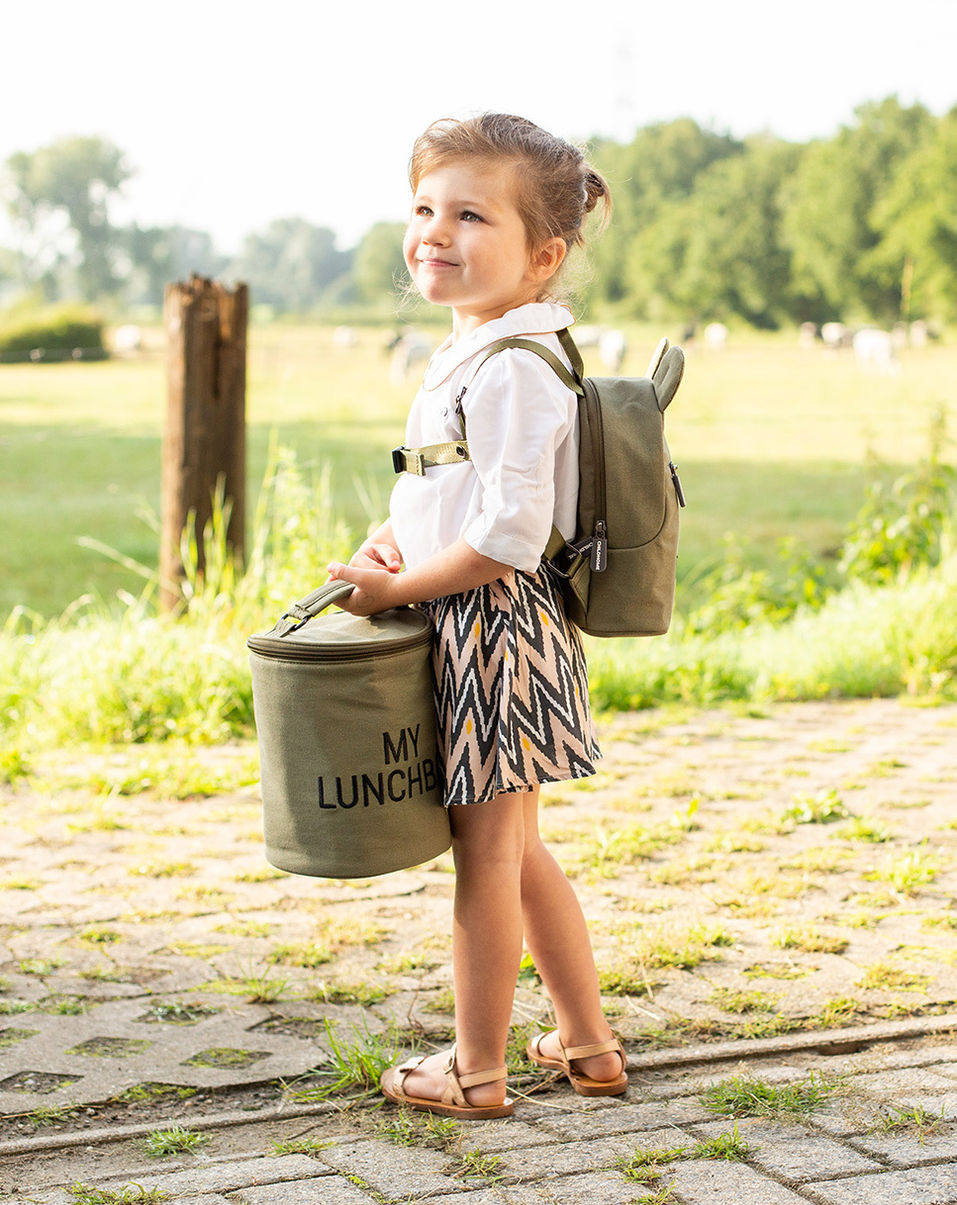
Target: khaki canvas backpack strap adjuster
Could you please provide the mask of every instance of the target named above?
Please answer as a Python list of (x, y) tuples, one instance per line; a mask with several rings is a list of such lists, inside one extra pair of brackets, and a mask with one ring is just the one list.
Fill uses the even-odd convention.
[(392, 450), (393, 468), (398, 475), (405, 472), (424, 477), (426, 468), (441, 465), (460, 463), (469, 460), (468, 445), (466, 439), (431, 445), (418, 448), (408, 448), (403, 445)]

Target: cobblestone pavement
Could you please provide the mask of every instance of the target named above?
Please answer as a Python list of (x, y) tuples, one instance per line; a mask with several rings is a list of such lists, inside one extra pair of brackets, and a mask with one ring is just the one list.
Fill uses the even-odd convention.
[[(551, 790), (542, 818), (593, 922), (608, 1009), (630, 1052), (631, 1086), (622, 1101), (582, 1101), (567, 1086), (517, 1071), (517, 1114), (506, 1121), (434, 1127), (373, 1100), (316, 1102), (308, 1093), (344, 1035), (439, 1045), (449, 1032), (449, 859), (375, 881), (336, 883), (280, 875), (262, 862), (256, 788), (227, 788), (208, 798), (171, 798), (158, 788), (131, 795), (130, 780), (172, 778), (175, 767), (141, 751), (50, 759), (31, 781), (0, 793), (0, 1198), (69, 1205), (169, 1199), (193, 1205), (469, 1203), (473, 1205), (619, 1205), (641, 1201), (718, 1205), (940, 1205), (957, 1201), (957, 962), (954, 784), (957, 779), (957, 707), (924, 709), (883, 701), (777, 707), (764, 713), (618, 718), (603, 725), (607, 764), (597, 780)], [(533, 975), (519, 985), (514, 1020), (519, 1029), (547, 1020), (547, 1000)], [(176, 1125), (201, 1136), (191, 1154), (151, 1155), (147, 1137)], [(209, 751), (220, 771), (250, 758), (249, 747)]]

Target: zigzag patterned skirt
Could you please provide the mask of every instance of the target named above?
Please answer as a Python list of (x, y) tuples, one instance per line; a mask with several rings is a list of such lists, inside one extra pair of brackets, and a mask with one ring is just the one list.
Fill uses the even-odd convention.
[(422, 604), (436, 626), (433, 656), (439, 752), (444, 777), (446, 806), (485, 802), (502, 793), (527, 790), (536, 784), (589, 776), (595, 772), (593, 761), (600, 756), (590, 715), (586, 664), (578, 630), (567, 620), (556, 581), (545, 571), (530, 573), (517, 570), (486, 586)]

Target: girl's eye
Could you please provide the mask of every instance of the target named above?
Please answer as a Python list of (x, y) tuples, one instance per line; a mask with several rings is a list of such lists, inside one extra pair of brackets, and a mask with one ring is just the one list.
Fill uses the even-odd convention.
[(431, 216), (431, 209), (425, 205), (419, 205), (414, 208), (414, 215), (424, 217)]
[(482, 222), (484, 219), (479, 215), (473, 211), (466, 210), (462, 214), (462, 220), (472, 222)]

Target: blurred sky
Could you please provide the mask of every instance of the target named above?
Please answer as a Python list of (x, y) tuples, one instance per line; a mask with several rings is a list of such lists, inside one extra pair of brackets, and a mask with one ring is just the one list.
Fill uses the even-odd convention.
[(408, 202), (406, 167), (413, 139), (433, 118), (491, 109), (517, 112), (570, 139), (602, 134), (626, 141), (642, 124), (689, 115), (710, 128), (740, 136), (766, 129), (796, 142), (833, 135), (860, 103), (896, 93), (903, 103), (922, 102), (938, 116), (957, 104), (957, 0), (911, 0), (904, 4), (770, 0), (615, 0), (611, 3), (527, 0), (398, 4), (391, 0), (86, 0), (33, 0), (6, 6), (0, 22), (0, 159), (71, 134), (105, 136), (124, 150), (136, 171), (116, 220), (187, 225), (212, 232), (221, 251), (235, 251), (243, 235), (279, 216), (301, 216), (337, 231), (341, 248), (351, 246), (378, 219), (404, 220)]

